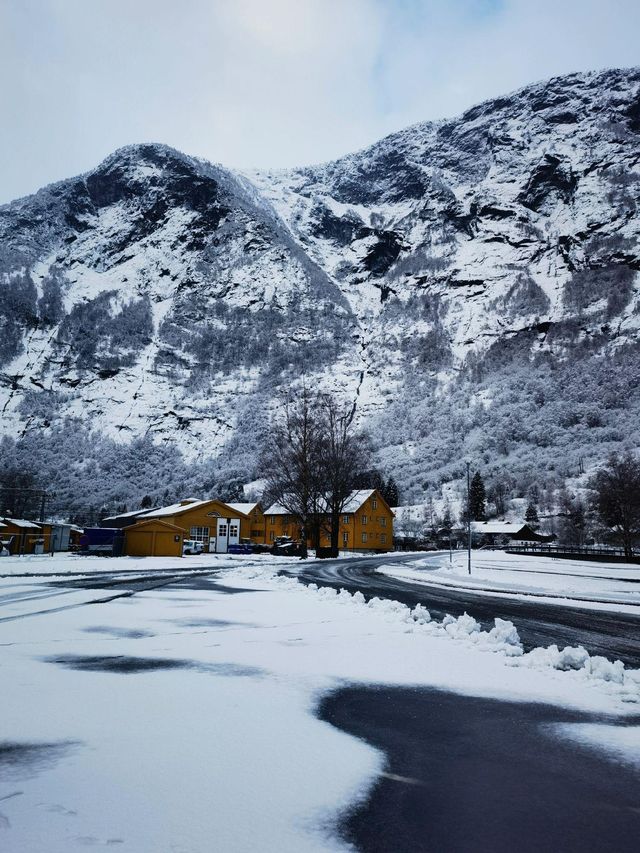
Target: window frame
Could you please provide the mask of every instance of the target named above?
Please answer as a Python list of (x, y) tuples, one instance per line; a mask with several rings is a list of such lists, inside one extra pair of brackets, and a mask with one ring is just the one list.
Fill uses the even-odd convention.
[(210, 532), (210, 527), (206, 526), (199, 526), (198, 525), (190, 527), (190, 533), (189, 538), (194, 541), (207, 545), (209, 542), (211, 537)]

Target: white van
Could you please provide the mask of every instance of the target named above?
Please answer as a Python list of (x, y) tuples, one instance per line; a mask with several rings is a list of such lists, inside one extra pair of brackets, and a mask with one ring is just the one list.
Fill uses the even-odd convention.
[(203, 550), (203, 543), (199, 542), (195, 540), (183, 540), (183, 555), (201, 554)]

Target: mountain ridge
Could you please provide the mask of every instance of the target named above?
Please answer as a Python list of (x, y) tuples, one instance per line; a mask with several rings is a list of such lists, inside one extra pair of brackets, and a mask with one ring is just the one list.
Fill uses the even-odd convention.
[[(469, 108), (460, 118), (417, 123), (337, 161), (294, 169), (233, 171), (156, 142), (123, 146), (90, 171), (0, 207), (0, 303), (4, 341), (0, 346), (0, 402), (4, 435), (22, 436), (24, 446), (44, 445), (55, 429), (95, 427), (115, 442), (148, 437), (183, 454), (189, 464), (210, 457), (212, 466), (252, 478), (268, 418), (282, 393), (305, 375), (315, 384), (357, 404), (360, 420), (375, 436), (378, 463), (397, 476), (407, 495), (417, 500), (456, 476), (464, 450), (472, 447), (485, 468), (515, 470), (516, 490), (528, 488), (522, 462), (511, 458), (514, 448), (528, 458), (533, 452), (525, 436), (501, 443), (485, 433), (493, 417), (500, 425), (505, 363), (526, 381), (544, 381), (551, 363), (557, 371), (587, 370), (624, 354), (625, 369), (634, 372), (639, 334), (640, 68), (558, 76)], [(586, 441), (587, 469), (607, 450), (635, 440), (636, 430), (608, 440), (589, 425), (565, 426), (557, 438), (572, 446), (564, 467), (552, 468), (549, 448), (533, 444), (549, 482), (580, 475), (579, 444)], [(452, 437), (442, 423), (475, 413)], [(524, 411), (529, 400), (521, 395), (513, 404)]]

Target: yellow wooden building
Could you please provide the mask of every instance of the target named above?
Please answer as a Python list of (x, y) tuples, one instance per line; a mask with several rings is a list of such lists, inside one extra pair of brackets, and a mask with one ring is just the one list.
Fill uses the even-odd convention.
[(259, 504), (227, 504), (215, 499), (206, 500), (186, 499), (179, 503), (153, 510), (137, 517), (137, 524), (151, 519), (164, 521), (184, 531), (184, 538), (202, 543), (204, 552), (226, 553), (230, 545), (239, 544), (241, 539), (263, 542), (264, 532), (263, 514)]
[(14, 555), (24, 554), (45, 553), (49, 550), (51, 531), (50, 526), (41, 524), (28, 520), (3, 517), (0, 520), (0, 540), (10, 553)]
[[(345, 504), (341, 517), (338, 543), (341, 550), (389, 552), (393, 547), (393, 526), (394, 514), (378, 490), (374, 489), (353, 491)], [(286, 509), (275, 503), (265, 511), (266, 544), (271, 544), (278, 538), (285, 535), (297, 540), (300, 535), (299, 525)], [(323, 515), (320, 520), (320, 545), (327, 548), (330, 544), (330, 534), (327, 515)], [(309, 546), (313, 544), (309, 538)]]
[(125, 527), (124, 532), (125, 540), (124, 553), (128, 556), (160, 556), (181, 557), (183, 552), (183, 541), (185, 537), (185, 531), (180, 527), (159, 519), (150, 519)]

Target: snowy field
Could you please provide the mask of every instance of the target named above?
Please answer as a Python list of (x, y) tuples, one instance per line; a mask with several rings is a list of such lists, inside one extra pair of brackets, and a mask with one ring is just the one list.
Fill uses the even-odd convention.
[[(70, 575), (52, 585), (47, 578), (4, 577), (0, 582), (0, 732), (0, 848), (8, 853), (66, 853), (75, 849), (111, 847), (133, 853), (208, 853), (212, 851), (270, 851), (288, 853), (349, 850), (331, 830), (340, 814), (367, 794), (384, 765), (384, 757), (362, 741), (349, 737), (313, 716), (321, 696), (345, 684), (425, 685), (470, 695), (549, 703), (623, 718), (639, 714), (640, 673), (579, 650), (538, 649), (524, 655), (515, 627), (498, 619), (490, 632), (466, 616), (435, 622), (420, 605), (412, 611), (398, 603), (305, 586), (290, 578), (277, 578), (275, 560), (218, 558), (219, 573), (211, 578), (193, 575), (180, 583), (131, 594), (126, 586), (102, 588), (77, 586)], [(626, 725), (622, 739), (606, 723), (592, 726), (563, 726), (556, 734), (640, 766), (640, 728)], [(146, 560), (145, 571), (172, 569), (163, 559)], [(203, 556), (189, 561), (190, 568), (208, 559)], [(96, 560), (114, 571), (113, 561)]]
[(521, 556), (500, 551), (472, 550), (472, 574), (467, 573), (467, 551), (453, 551), (451, 564), (448, 553), (435, 563), (433, 555), (415, 562), (411, 568), (388, 566), (381, 567), (380, 571), (396, 578), (439, 585), (519, 597), (524, 596), (556, 601), (562, 599), (564, 604), (608, 610), (636, 612), (640, 606), (640, 565), (618, 564), (560, 559), (547, 556)]

